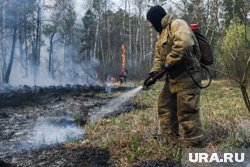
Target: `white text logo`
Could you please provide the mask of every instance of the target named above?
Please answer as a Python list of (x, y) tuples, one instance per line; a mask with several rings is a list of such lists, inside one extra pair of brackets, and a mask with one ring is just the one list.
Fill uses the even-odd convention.
[(189, 161), (194, 163), (196, 162), (201, 163), (206, 162), (204, 163), (221, 162), (227, 163), (229, 162), (234, 163), (232, 162), (237, 162), (239, 163), (244, 162), (245, 158), (245, 153), (223, 153), (221, 159), (217, 153), (213, 153), (210, 155), (207, 153), (189, 153)]

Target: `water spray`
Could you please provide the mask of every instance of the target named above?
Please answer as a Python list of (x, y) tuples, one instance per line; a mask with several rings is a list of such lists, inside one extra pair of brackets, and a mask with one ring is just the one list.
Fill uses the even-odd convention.
[(113, 114), (117, 112), (120, 108), (121, 107), (128, 102), (130, 98), (134, 97), (136, 93), (143, 89), (143, 86), (139, 86), (139, 87), (133, 89), (112, 100), (107, 104), (102, 107), (101, 107), (99, 111), (94, 113), (90, 116), (90, 122), (93, 123), (94, 123), (99, 120), (110, 114)]
[[(110, 114), (114, 114), (114, 113), (118, 112), (121, 107), (128, 102), (128, 100), (136, 95), (136, 93), (143, 89), (149, 87), (144, 83), (143, 85), (131, 90), (112, 100), (107, 104), (102, 107), (101, 107), (99, 111), (94, 113), (90, 116), (90, 122), (93, 123), (94, 123), (99, 120)], [(162, 78), (167, 72), (167, 71), (168, 70), (164, 69), (161, 71), (155, 76), (149, 79), (148, 81), (151, 82), (155, 83), (158, 79)]]

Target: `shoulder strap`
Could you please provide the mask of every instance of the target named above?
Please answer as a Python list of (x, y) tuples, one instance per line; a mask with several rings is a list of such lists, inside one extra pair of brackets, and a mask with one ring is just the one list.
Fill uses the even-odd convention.
[(171, 25), (173, 21), (169, 23), (167, 27), (168, 31), (168, 37), (169, 35), (172, 39), (172, 37), (170, 33), (171, 29)]

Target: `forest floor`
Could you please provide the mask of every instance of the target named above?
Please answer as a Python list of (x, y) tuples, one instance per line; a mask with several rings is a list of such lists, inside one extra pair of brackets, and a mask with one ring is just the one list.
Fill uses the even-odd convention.
[[(0, 166), (148, 166), (181, 166), (181, 162), (182, 150), (184, 147), (182, 143), (173, 144), (162, 140), (158, 140), (154, 139), (152, 134), (158, 131), (157, 99), (164, 82), (159, 82), (149, 90), (138, 92), (133, 100), (129, 101), (123, 108), (120, 113), (93, 123), (88, 122), (88, 114), (98, 110), (112, 99), (126, 92), (127, 88), (138, 86), (140, 83), (127, 83), (124, 89), (116, 89), (111, 93), (107, 93), (101, 88), (90, 88), (86, 89), (82, 87), (50, 89), (21, 94), (17, 92), (13, 93), (6, 92), (1, 94), (2, 100), (0, 98)], [(250, 125), (249, 114), (245, 106), (239, 89), (227, 81), (214, 81), (208, 89), (202, 90), (200, 107), (202, 123), (208, 138), (207, 148), (240, 148), (250, 147)], [(38, 118), (43, 117), (53, 117), (53, 124), (64, 121), (63, 125), (65, 128), (65, 117), (67, 124), (72, 124), (69, 114), (84, 131), (84, 136), (73, 141), (59, 142), (52, 145), (35, 143), (35, 146), (19, 141), (24, 141), (36, 125)], [(60, 119), (55, 121), (55, 117)]]

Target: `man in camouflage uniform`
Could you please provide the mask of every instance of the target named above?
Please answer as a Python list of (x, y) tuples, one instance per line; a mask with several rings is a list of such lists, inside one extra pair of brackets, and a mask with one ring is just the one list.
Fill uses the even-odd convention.
[(147, 14), (147, 19), (159, 34), (155, 47), (154, 56), (154, 65), (149, 74), (149, 78), (144, 83), (145, 86), (149, 86), (153, 83), (148, 82), (149, 79), (157, 75), (162, 69), (167, 68), (167, 78), (164, 87), (161, 92), (158, 101), (158, 113), (160, 121), (161, 133), (162, 135), (177, 138), (179, 135), (179, 123), (183, 130), (183, 136), (188, 146), (199, 146), (203, 138), (203, 134), (199, 112), (200, 88), (196, 85), (190, 76), (190, 73), (197, 82), (197, 83), (201, 83), (200, 63), (197, 57), (200, 53), (197, 41), (192, 31), (184, 20), (176, 19), (171, 15), (167, 15), (165, 11), (161, 6), (157, 5), (158, 6), (151, 7)]

